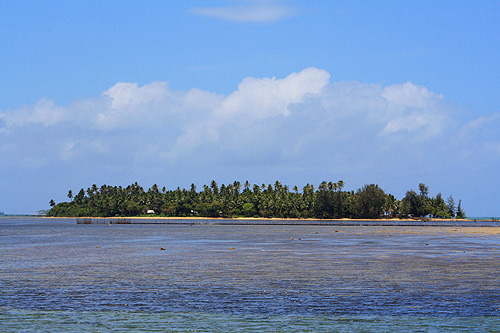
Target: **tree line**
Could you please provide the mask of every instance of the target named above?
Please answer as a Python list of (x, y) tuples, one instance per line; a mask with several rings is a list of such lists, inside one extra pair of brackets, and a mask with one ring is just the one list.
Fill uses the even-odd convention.
[(445, 200), (439, 192), (435, 197), (430, 197), (428, 187), (420, 182), (418, 192), (410, 189), (401, 201), (391, 194), (387, 194), (377, 184), (368, 184), (355, 191), (345, 191), (343, 180), (336, 182), (323, 182), (316, 188), (308, 183), (300, 190), (296, 185), (291, 189), (277, 181), (273, 184), (252, 185), (247, 181), (243, 184), (237, 181), (226, 185), (213, 181), (198, 191), (195, 184), (191, 184), (190, 189), (167, 190), (164, 186), (161, 190), (156, 184), (147, 190), (135, 183), (125, 187), (103, 185), (99, 187), (94, 184), (86, 190), (82, 188), (75, 196), (70, 189), (67, 195), (70, 201), (56, 204), (54, 200), (50, 200), (51, 209), (46, 216), (63, 217), (81, 217), (85, 216), (106, 217), (126, 217), (153, 214), (159, 216), (182, 217), (225, 217), (308, 218), (329, 219), (352, 218), (363, 219), (420, 217), (453, 218), (465, 218), (460, 199), (457, 205), (451, 195)]

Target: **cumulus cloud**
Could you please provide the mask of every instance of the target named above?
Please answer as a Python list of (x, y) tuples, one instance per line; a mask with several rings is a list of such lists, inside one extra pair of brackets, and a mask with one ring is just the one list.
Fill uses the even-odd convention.
[(7, 111), (6, 113), (0, 114), (0, 119), (2, 119), (7, 129), (13, 127), (15, 127), (27, 123), (36, 124), (40, 124), (47, 127), (48, 126), (53, 125), (66, 119), (66, 112), (65, 107), (56, 105), (51, 99), (43, 98), (32, 106), (26, 106), (16, 110)]
[(175, 113), (179, 106), (178, 102), (180, 98), (175, 92), (169, 90), (166, 82), (155, 82), (139, 87), (137, 83), (124, 82), (120, 82), (101, 94), (101, 98), (110, 104), (96, 116), (96, 124), (99, 128), (108, 129), (119, 127), (128, 127), (135, 124), (147, 124), (151, 125), (159, 122), (165, 115)]
[(292, 7), (280, 5), (269, 1), (251, 1), (246, 4), (226, 7), (220, 7), (194, 8), (189, 11), (196, 15), (211, 17), (227, 21), (236, 22), (266, 23), (273, 22), (296, 15), (298, 11)]
[(388, 115), (391, 119), (384, 129), (384, 134), (390, 134), (400, 132), (418, 133), (420, 138), (426, 138), (440, 133), (446, 127), (450, 125), (450, 120), (449, 115), (446, 111), (449, 107), (445, 100), (443, 95), (434, 93), (426, 88), (412, 84), (411, 82), (407, 82), (401, 85), (391, 85), (384, 88), (381, 94), (389, 104), (387, 109)]
[(184, 151), (194, 149), (203, 143), (219, 141), (219, 134), (222, 127), (227, 125), (248, 128), (257, 122), (276, 117), (285, 117), (290, 115), (290, 107), (295, 104), (303, 102), (308, 97), (317, 96), (328, 83), (330, 75), (326, 71), (315, 68), (309, 68), (297, 73), (293, 73), (283, 79), (269, 78), (258, 79), (254, 78), (246, 78), (240, 83), (238, 90), (224, 98), (217, 100), (207, 114), (202, 115), (201, 120), (188, 123), (184, 134), (179, 137), (173, 150), (168, 155), (173, 157)]
[(42, 99), (34, 105), (0, 112), (0, 155), (15, 163), (24, 155), (37, 160), (39, 166), (59, 160), (65, 162), (99, 157), (100, 163), (125, 160), (133, 166), (145, 160), (161, 165), (179, 165), (185, 161), (202, 164), (207, 161), (222, 165), (292, 165), (307, 168), (319, 165), (327, 165), (338, 171), (353, 169), (355, 164), (359, 170), (371, 168), (384, 155), (420, 156), (424, 154), (435, 154), (438, 146), (459, 149), (448, 141), (453, 137), (470, 151), (474, 151), (474, 142), (482, 141), (484, 152), (496, 153), (500, 146), (496, 130), (491, 130), (491, 123), (498, 124), (500, 117), (496, 114), (478, 118), (459, 128), (454, 115), (455, 106), (441, 95), (409, 82), (387, 86), (354, 82), (330, 82), (330, 74), (324, 70), (312, 67), (282, 78), (244, 78), (234, 92), (224, 95), (194, 88), (187, 91), (171, 90), (166, 82), (155, 82), (141, 86), (135, 83), (121, 81), (98, 96), (61, 106), (48, 99)]
[(218, 114), (224, 116), (248, 114), (258, 119), (261, 119), (278, 115), (288, 116), (290, 113), (289, 106), (293, 104), (303, 102), (307, 96), (319, 94), (323, 88), (329, 81), (330, 76), (326, 71), (313, 68), (309, 68), (297, 73), (293, 73), (283, 79), (269, 78), (260, 79), (250, 78), (244, 79), (240, 84), (237, 91), (228, 96), (223, 102), (222, 107), (218, 110)]
[[(395, 188), (405, 190), (429, 177), (438, 182), (455, 184), (456, 180), (466, 174), (471, 188), (489, 187), (500, 166), (500, 113), (479, 116), (462, 124), (456, 115), (461, 110), (443, 96), (411, 82), (387, 85), (362, 83), (353, 81), (331, 82), (330, 74), (324, 70), (312, 67), (281, 78), (244, 78), (232, 93), (225, 95), (194, 88), (187, 91), (172, 90), (166, 82), (154, 82), (141, 86), (132, 82), (119, 82), (98, 96), (60, 105), (45, 97), (35, 104), (0, 112), (0, 168), (4, 174), (31, 174), (39, 169), (41, 179), (52, 172), (51, 180), (68, 173), (68, 181), (86, 176), (84, 183), (113, 182), (123, 184), (150, 176), (153, 182), (161, 183), (166, 176), (177, 186), (182, 179), (190, 182), (204, 174), (212, 179), (239, 178), (252, 173), (258, 183), (268, 177), (286, 180), (285, 174), (304, 174), (303, 180), (312, 182), (330, 178), (364, 182), (382, 180), (382, 185), (393, 183)], [(66, 190), (68, 184), (60, 184)]]

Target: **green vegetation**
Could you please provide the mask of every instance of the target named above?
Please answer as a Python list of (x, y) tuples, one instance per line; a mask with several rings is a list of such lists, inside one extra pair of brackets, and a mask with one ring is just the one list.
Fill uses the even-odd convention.
[(75, 196), (70, 189), (67, 196), (71, 201), (55, 204), (54, 200), (50, 200), (51, 209), (46, 216), (72, 217), (91, 216), (111, 217), (116, 216), (139, 216), (154, 211), (154, 215), (178, 217), (255, 217), (278, 218), (319, 218), (324, 219), (355, 218), (366, 219), (404, 217), (418, 217), (461, 218), (465, 217), (460, 200), (457, 207), (452, 196), (445, 202), (440, 192), (433, 198), (429, 197), (428, 188), (425, 184), (419, 184), (419, 194), (411, 189), (402, 200), (396, 199), (393, 195), (385, 193), (379, 186), (374, 184), (366, 185), (356, 191), (344, 191), (344, 182), (341, 180), (335, 183), (323, 181), (316, 191), (313, 185), (308, 184), (300, 190), (294, 185), (293, 190), (277, 181), (273, 184), (251, 185), (248, 181), (242, 186), (240, 182), (220, 186), (213, 180), (210, 185), (204, 185), (201, 191), (196, 191), (196, 187), (193, 183), (189, 190), (184, 189), (168, 190), (164, 187), (160, 190), (156, 184), (146, 191), (136, 183), (124, 188), (104, 185), (99, 188), (95, 184), (86, 190), (81, 189)]

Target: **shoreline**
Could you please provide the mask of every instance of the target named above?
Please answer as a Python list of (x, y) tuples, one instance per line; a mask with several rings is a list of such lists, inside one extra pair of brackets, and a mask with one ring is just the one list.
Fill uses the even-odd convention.
[(237, 225), (241, 226), (245, 225), (250, 226), (280, 225), (297, 226), (371, 226), (378, 227), (389, 226), (398, 227), (396, 226), (407, 227), (411, 226), (418, 227), (459, 227), (500, 228), (500, 222), (470, 220), (462, 219), (449, 220), (433, 219), (418, 220), (412, 219), (287, 219), (269, 218), (265, 219), (251, 218), (199, 218), (193, 217), (185, 218), (163, 217), (129, 217), (125, 218), (115, 217), (108, 218), (102, 217), (79, 217), (81, 218), (70, 218), (75, 219), (77, 224), (148, 224), (180, 225)]
[(269, 218), (261, 217), (257, 218), (253, 217), (193, 217), (195, 216), (184, 217), (147, 216), (107, 217), (90, 216), (74, 217), (55, 217), (41, 216), (39, 217), (50, 219), (58, 218), (67, 219), (97, 219), (120, 220), (132, 219), (149, 220), (222, 220), (245, 221), (314, 221), (337, 222), (477, 222), (499, 222), (498, 220), (484, 219), (451, 219), (429, 218), (407, 218), (403, 219), (397, 218), (363, 219), (354, 219), (350, 218), (334, 219), (306, 218)]

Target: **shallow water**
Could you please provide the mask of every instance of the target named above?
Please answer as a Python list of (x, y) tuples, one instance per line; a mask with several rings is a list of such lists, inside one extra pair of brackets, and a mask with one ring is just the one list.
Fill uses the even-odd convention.
[(264, 330), (277, 331), (470, 331), (500, 331), (500, 236), (486, 232), (464, 233), (460, 228), (301, 226), (275, 225), (264, 226), (204, 225), (78, 225), (71, 219), (2, 219), (0, 223), (0, 321), (3, 331), (107, 331), (111, 330), (230, 331)]

